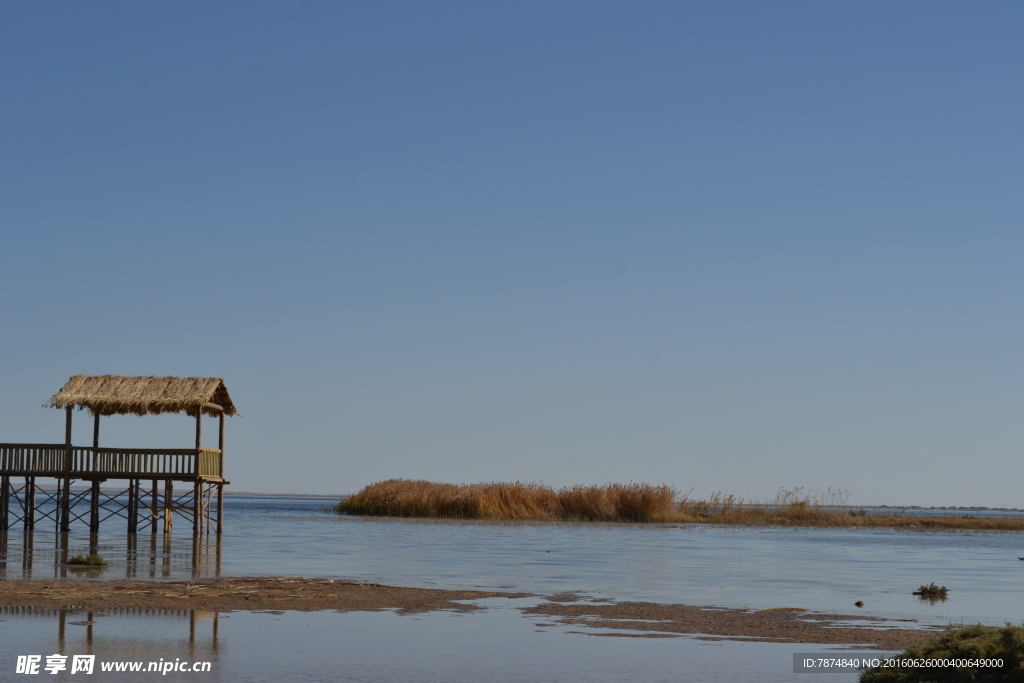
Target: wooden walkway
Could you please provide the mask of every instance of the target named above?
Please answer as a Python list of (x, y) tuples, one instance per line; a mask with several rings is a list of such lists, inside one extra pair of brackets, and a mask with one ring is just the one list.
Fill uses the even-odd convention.
[[(166, 536), (172, 532), (174, 516), (183, 517), (196, 535), (222, 531), (223, 503), (223, 450), (203, 447), (188, 449), (130, 449), (74, 446), (66, 444), (34, 444), (0, 443), (0, 534), (18, 524), (28, 532), (45, 519), (53, 521), (57, 531), (69, 531), (72, 523), (87, 522), (91, 533), (98, 533), (101, 522), (112, 517), (126, 518), (129, 534), (147, 530), (155, 534), (161, 525)], [(70, 487), (75, 480), (91, 484), (88, 491), (73, 492)], [(100, 484), (111, 480), (124, 482), (113, 491), (101, 488)], [(54, 485), (43, 488), (37, 479), (51, 479)], [(184, 490), (175, 491), (174, 482), (185, 482)]]

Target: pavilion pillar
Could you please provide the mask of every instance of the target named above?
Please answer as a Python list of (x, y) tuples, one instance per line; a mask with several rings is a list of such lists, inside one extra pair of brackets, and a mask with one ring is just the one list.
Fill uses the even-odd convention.
[(5, 475), (0, 478), (0, 534), (6, 534), (9, 526), (9, 515), (10, 477)]
[(225, 442), (224, 435), (225, 417), (223, 412), (222, 412), (219, 419), (219, 428), (218, 449), (220, 452), (218, 458), (218, 474), (223, 480), (224, 474), (224, 448)]
[(198, 536), (202, 534), (203, 526), (202, 528), (203, 498), (203, 485), (201, 480), (197, 479), (194, 484), (193, 499), (193, 532), (194, 536)]
[(217, 485), (217, 518), (216, 533), (221, 535), (223, 528), (222, 519), (223, 521), (223, 491), (224, 485), (221, 483)]
[(34, 476), (25, 476), (25, 490), (24, 531), (32, 531), (34, 528), (35, 504), (36, 485)]
[(60, 532), (68, 532), (70, 529), (70, 482), (72, 466), (72, 448), (71, 444), (72, 434), (72, 406), (66, 406), (66, 426), (63, 488), (60, 504)]
[(152, 484), (151, 529), (151, 534), (155, 537), (158, 532), (159, 509), (158, 490), (158, 480), (152, 480)]
[(139, 487), (137, 479), (129, 479), (127, 518), (128, 534), (134, 534), (137, 532), (138, 510), (138, 501)]
[(173, 519), (173, 481), (169, 479), (165, 481), (164, 508), (164, 532), (165, 538), (172, 533)]
[(202, 442), (202, 408), (197, 408), (196, 419), (196, 432), (195, 445), (196, 451), (194, 473), (197, 477), (194, 483), (193, 492), (193, 532), (194, 536), (201, 534), (202, 498), (202, 482), (199, 478), (201, 471), (200, 465)]
[[(225, 415), (222, 410), (219, 420), (219, 431), (218, 448), (220, 452), (218, 458), (218, 474), (222, 482), (224, 477)], [(221, 483), (217, 485), (217, 514), (216, 533), (221, 535), (223, 528), (223, 493), (224, 485)]]
[[(100, 520), (99, 506), (100, 502), (100, 483), (99, 479), (93, 479), (91, 487), (90, 516), (90, 534), (98, 534), (99, 530)], [(99, 412), (94, 412), (93, 444), (93, 455), (92, 459), (94, 472), (99, 467), (98, 460), (98, 449), (100, 418)]]
[(100, 490), (100, 479), (93, 479), (91, 485), (90, 516), (90, 534), (97, 534), (99, 531), (100, 518), (99, 517)]

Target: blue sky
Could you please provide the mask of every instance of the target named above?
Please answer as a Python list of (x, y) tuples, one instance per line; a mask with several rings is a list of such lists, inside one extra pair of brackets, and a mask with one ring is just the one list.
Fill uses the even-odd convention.
[[(7, 3), (0, 7), (0, 212), (4, 265), (0, 272), (0, 440), (60, 442), (63, 416), (39, 406), (73, 374), (209, 375), (224, 377), (244, 417), (229, 423), (227, 465), (235, 490), (341, 493), (390, 476), (452, 481), (517, 480), (562, 484), (642, 481), (770, 499), (779, 487), (844, 488), (862, 503), (1024, 506), (1017, 479), (1024, 449), (1022, 150), (1024, 54), (1018, 38), (1024, 9), (1012, 3), (193, 3)], [(186, 418), (118, 418), (104, 422), (103, 442), (126, 446), (188, 446), (193, 434)], [(89, 441), (84, 416), (75, 441)]]

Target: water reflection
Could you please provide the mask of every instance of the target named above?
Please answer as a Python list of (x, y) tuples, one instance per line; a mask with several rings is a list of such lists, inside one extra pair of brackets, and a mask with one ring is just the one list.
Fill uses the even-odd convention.
[[(124, 675), (99, 671), (103, 662), (210, 661), (213, 671), (196, 678), (206, 681), (405, 681), (457, 683), (587, 680), (596, 683), (642, 679), (651, 683), (685, 680), (720, 681), (754, 680), (771, 683), (793, 680), (792, 653), (828, 651), (828, 647), (775, 643), (699, 641), (687, 638), (603, 638), (577, 634), (569, 627), (537, 625), (504, 600), (487, 601), (485, 611), (464, 615), (436, 612), (404, 616), (388, 612), (337, 613), (333, 612), (235, 612), (227, 614), (130, 610), (87, 613), (70, 610), (61, 617), (57, 612), (7, 611), (0, 616), (7, 621), (0, 644), (0, 672), (13, 672), (17, 654), (95, 654), (98, 671), (88, 680), (170, 680), (157, 673)], [(800, 674), (801, 682), (854, 683), (857, 674)]]
[[(0, 580), (21, 580), (78, 577), (113, 579), (120, 578), (137, 579), (144, 578), (155, 579), (216, 577), (221, 575), (222, 557), (222, 538), (216, 535), (198, 537), (190, 535), (177, 541), (171, 534), (152, 534), (140, 544), (139, 534), (127, 534), (125, 542), (110, 538), (101, 539), (97, 534), (82, 535), (64, 532), (46, 532), (30, 530), (19, 534), (0, 533)], [(101, 567), (68, 565), (68, 559), (76, 554), (99, 555), (109, 564)]]
[[(98, 611), (87, 611), (73, 608), (45, 609), (30, 607), (0, 607), (0, 621), (10, 617), (57, 617), (56, 629), (59, 652), (67, 651), (67, 626), (85, 626), (84, 647), (78, 654), (93, 654), (94, 628), (98, 623), (98, 619), (114, 616), (142, 619), (155, 619), (181, 623), (188, 622), (188, 650), (190, 655), (200, 652), (216, 653), (219, 645), (219, 631), (220, 613), (197, 610), (118, 609)], [(203, 624), (209, 623), (209, 629)]]
[[(48, 654), (56, 652), (67, 655), (95, 655), (102, 660), (130, 660), (147, 662), (179, 658), (198, 661), (218, 662), (220, 654), (220, 613), (191, 610), (118, 609), (95, 611), (71, 608), (61, 609), (41, 609), (29, 607), (0, 607), (0, 621), (19, 624), (18, 634), (5, 632), (5, 641), (17, 641), (17, 635), (31, 635), (16, 653), (0, 646), (6, 659), (12, 654)], [(2, 661), (0, 671), (10, 670), (7, 661)]]

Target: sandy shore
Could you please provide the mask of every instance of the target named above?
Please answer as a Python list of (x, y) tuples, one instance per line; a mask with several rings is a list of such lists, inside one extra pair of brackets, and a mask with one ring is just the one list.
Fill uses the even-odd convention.
[[(464, 602), (486, 598), (521, 598), (530, 596), (514, 593), (407, 588), (316, 579), (282, 578), (223, 578), (179, 582), (66, 580), (62, 581), (0, 581), (0, 607), (69, 608), (94, 611), (109, 609), (154, 609), (218, 611), (299, 610), (377, 611), (392, 609), (404, 614), (443, 610), (469, 612), (480, 608)], [(616, 629), (615, 635), (639, 637), (676, 637), (687, 635), (710, 639), (754, 639), (766, 641), (858, 645), (867, 645), (888, 650), (901, 650), (933, 636), (934, 631), (920, 629), (912, 622), (904, 628), (863, 615), (822, 614), (801, 609), (748, 610), (648, 603), (589, 602), (573, 596), (551, 596), (536, 606), (519, 608), (525, 615), (537, 621), (538, 629), (555, 623), (589, 629)], [(857, 627), (848, 623), (857, 619)]]

